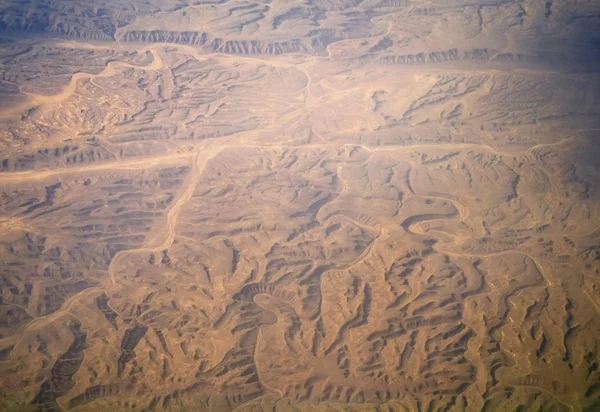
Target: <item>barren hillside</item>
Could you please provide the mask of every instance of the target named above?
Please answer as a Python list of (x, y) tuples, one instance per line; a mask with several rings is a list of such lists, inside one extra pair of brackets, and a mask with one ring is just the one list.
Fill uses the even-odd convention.
[(551, 0), (263, 0), (180, 1), (0, 0), (0, 410), (13, 411), (595, 411), (600, 409), (600, 37), (600, 4), (595, 1)]

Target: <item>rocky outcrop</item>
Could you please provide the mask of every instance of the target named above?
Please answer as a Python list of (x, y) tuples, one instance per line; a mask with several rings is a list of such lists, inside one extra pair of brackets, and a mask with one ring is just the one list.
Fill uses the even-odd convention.
[(120, 41), (127, 42), (156, 43), (169, 43), (186, 45), (197, 46), (206, 44), (207, 40), (207, 34), (203, 32), (189, 31), (148, 30), (133, 30), (125, 32)]
[(86, 346), (87, 334), (78, 322), (74, 322), (69, 326), (74, 338), (72, 343), (66, 352), (57, 358), (50, 372), (50, 376), (41, 386), (39, 392), (31, 403), (39, 406), (41, 410), (48, 411), (61, 411), (60, 407), (55, 403), (57, 398), (66, 394), (73, 387), (75, 383), (72, 378), (79, 368), (84, 359), (84, 350)]

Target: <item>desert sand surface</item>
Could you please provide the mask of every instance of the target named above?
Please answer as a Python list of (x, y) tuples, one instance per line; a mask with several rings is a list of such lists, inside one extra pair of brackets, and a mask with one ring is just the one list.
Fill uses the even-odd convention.
[(600, 411), (600, 2), (567, 0), (160, 0), (0, 0), (0, 411), (305, 411)]

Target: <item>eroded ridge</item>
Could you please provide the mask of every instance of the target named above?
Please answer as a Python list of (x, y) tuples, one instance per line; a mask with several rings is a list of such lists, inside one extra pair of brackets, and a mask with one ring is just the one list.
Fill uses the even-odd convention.
[(318, 1), (305, 3), (228, 1), (202, 4), (164, 2), (40, 5), (34, 2), (0, 1), (0, 410), (244, 411), (331, 410), (449, 411), (546, 410), (594, 411), (600, 408), (599, 362), (600, 310), (599, 274), (600, 214), (598, 146), (600, 84), (597, 61), (591, 57), (598, 6), (554, 1), (539, 5), (534, 2), (486, 2)]

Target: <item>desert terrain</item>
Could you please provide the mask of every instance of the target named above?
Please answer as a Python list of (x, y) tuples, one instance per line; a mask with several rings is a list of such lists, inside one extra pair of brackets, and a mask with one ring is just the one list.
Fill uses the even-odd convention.
[(597, 1), (471, 0), (132, 0), (0, 0), (0, 410), (12, 411), (600, 411), (600, 5)]

